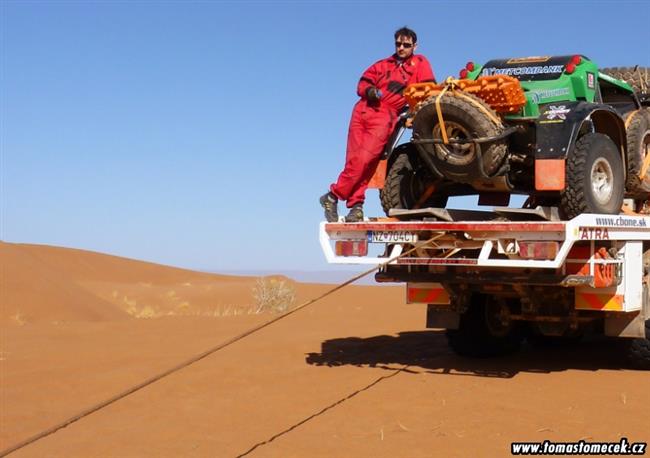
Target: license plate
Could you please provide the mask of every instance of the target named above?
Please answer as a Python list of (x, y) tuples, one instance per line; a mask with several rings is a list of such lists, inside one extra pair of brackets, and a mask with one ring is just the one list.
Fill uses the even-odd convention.
[(369, 243), (412, 243), (417, 242), (418, 239), (417, 234), (409, 232), (403, 231), (370, 231), (368, 237)]

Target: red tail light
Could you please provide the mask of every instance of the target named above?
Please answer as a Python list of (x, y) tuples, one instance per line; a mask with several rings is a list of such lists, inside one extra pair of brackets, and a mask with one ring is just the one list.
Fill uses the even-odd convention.
[(368, 243), (366, 239), (361, 241), (336, 241), (335, 246), (335, 251), (337, 256), (366, 256), (368, 252)]
[(519, 242), (519, 253), (522, 258), (527, 259), (546, 260), (555, 259), (559, 250), (559, 242), (530, 242)]
[(575, 70), (576, 67), (574, 63), (571, 62), (567, 64), (565, 68), (565, 73), (570, 74), (572, 74)]
[(461, 79), (463, 79), (467, 78), (468, 74), (468, 70), (464, 68), (462, 69), (461, 69), (459, 74)]
[(465, 69), (466, 68), (469, 72), (474, 71), (475, 67), (475, 66), (474, 62), (471, 61), (467, 62)]
[(579, 55), (574, 55), (571, 59), (571, 63), (572, 63), (576, 66), (581, 64), (582, 60), (581, 56)]

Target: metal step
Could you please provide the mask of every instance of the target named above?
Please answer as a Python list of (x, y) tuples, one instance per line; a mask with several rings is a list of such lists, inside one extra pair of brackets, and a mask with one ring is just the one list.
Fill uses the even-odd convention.
[(539, 206), (533, 209), (527, 209), (523, 208), (521, 209), (505, 207), (495, 207), (494, 212), (498, 214), (509, 218), (510, 219), (521, 219), (522, 215), (526, 219), (533, 217), (548, 221), (561, 221), (557, 207), (547, 207)]
[(547, 221), (560, 221), (559, 213), (557, 207), (543, 207), (539, 206), (534, 209), (520, 209), (505, 207), (496, 207), (491, 211), (436, 208), (430, 207), (418, 209), (389, 209), (389, 216), (404, 220), (439, 221), (455, 222), (462, 221), (491, 221), (495, 220), (514, 221), (544, 220)]
[(445, 221), (449, 222), (464, 221), (489, 221), (499, 216), (494, 213), (489, 211), (463, 210), (428, 207), (419, 209), (389, 209), (389, 216), (404, 220), (437, 221)]

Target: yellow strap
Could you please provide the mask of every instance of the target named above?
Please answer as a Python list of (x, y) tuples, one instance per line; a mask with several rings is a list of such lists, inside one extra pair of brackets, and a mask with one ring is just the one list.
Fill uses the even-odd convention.
[(435, 105), (438, 118), (438, 122), (440, 126), (442, 138), (444, 144), (448, 144), (448, 137), (446, 132), (446, 128), (442, 114), (440, 106), (440, 100), (445, 93), (449, 88), (447, 84), (436, 98)]
[(486, 114), (496, 125), (501, 126), (502, 124), (501, 120), (497, 117), (489, 110), (486, 107), (479, 103), (474, 99), (466, 95), (461, 92), (456, 92), (455, 94), (464, 99), (468, 101), (474, 105)]
[(430, 198), (433, 193), (435, 189), (435, 187), (433, 184), (429, 184), (422, 194), (413, 208), (418, 209)]
[(498, 126), (502, 126), (502, 121), (484, 106), (476, 100), (462, 93), (462, 90), (459, 90), (458, 80), (453, 79), (452, 77), (448, 77), (444, 83), (444, 87), (440, 93), (436, 96), (435, 104), (438, 120), (440, 126), (443, 143), (448, 145), (449, 141), (440, 105), (440, 101), (444, 94), (449, 90), (451, 90), (450, 95), (461, 97), (478, 108)]

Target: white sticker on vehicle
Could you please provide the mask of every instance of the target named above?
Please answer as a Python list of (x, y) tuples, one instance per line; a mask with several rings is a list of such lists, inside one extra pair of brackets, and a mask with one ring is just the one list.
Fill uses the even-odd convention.
[(595, 88), (595, 76), (593, 73), (589, 72), (587, 74), (587, 82), (588, 88), (593, 89)]
[(560, 89), (541, 90), (533, 91), (529, 92), (531, 98), (534, 103), (538, 103), (542, 100), (557, 97), (568, 95), (570, 92), (568, 88), (558, 88)]
[(552, 105), (543, 113), (548, 120), (566, 120), (566, 116), (571, 110), (564, 105), (556, 106)]

